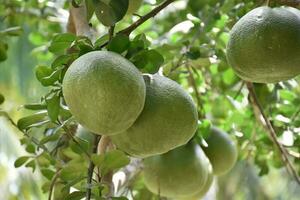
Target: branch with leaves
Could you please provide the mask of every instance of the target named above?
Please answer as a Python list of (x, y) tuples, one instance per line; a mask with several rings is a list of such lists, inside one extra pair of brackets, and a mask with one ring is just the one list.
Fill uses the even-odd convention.
[(264, 112), (264, 111), (256, 95), (253, 84), (249, 82), (246, 83), (249, 93), (249, 94), (253, 101), (252, 101), (254, 109), (258, 109), (264, 121), (266, 127), (268, 131), (269, 135), (273, 142), (276, 146), (280, 152), (282, 160), (286, 167), (288, 172), (293, 178), (294, 176), (295, 181), (300, 185), (300, 179), (297, 173), (297, 172), (289, 159), (289, 156), (287, 151), (277, 139), (276, 133), (270, 121)]

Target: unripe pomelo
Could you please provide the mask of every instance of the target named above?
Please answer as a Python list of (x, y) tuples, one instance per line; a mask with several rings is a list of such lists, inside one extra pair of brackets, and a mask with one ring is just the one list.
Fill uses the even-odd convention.
[(208, 158), (211, 164), (213, 169), (213, 173), (216, 175), (221, 175), (228, 172), (235, 164), (237, 160), (237, 149), (235, 144), (228, 135), (228, 134), (217, 128), (213, 127), (212, 127), (210, 131), (210, 133), (206, 141), (208, 145), (207, 147), (203, 147), (203, 150)]
[(142, 111), (145, 100), (145, 84), (141, 74), (133, 64), (118, 54), (106, 51), (94, 51), (81, 56), (72, 63), (66, 73), (63, 82), (63, 93), (67, 104), (71, 112), (80, 124), (87, 129), (94, 133), (105, 135), (110, 135), (119, 133), (129, 128), (134, 122)]
[(143, 0), (129, 0), (128, 8), (127, 13), (128, 14), (132, 14), (134, 13), (139, 9), (143, 2)]
[(262, 83), (273, 83), (290, 79), (294, 77), (300, 73), (300, 11), (290, 8), (282, 7), (278, 8), (260, 7), (249, 12), (238, 21), (231, 30), (230, 37), (227, 47), (227, 58), (229, 63), (233, 68), (238, 76), (247, 81)]
[(174, 81), (165, 77), (158, 75), (145, 75), (146, 89), (146, 99), (144, 108), (141, 114), (133, 125), (127, 130), (117, 135), (111, 137), (114, 144), (120, 149), (135, 157), (146, 157), (163, 153), (187, 143), (194, 134), (197, 128), (197, 112), (195, 104), (189, 94), (178, 84)]
[(204, 153), (198, 144), (191, 143), (180, 147), (168, 152), (168, 153), (160, 155), (147, 158), (144, 161), (144, 182), (147, 188), (152, 192), (159, 195), (172, 198), (181, 198), (190, 196), (197, 193), (205, 184), (207, 180), (208, 174), (208, 169), (210, 165)]
[(206, 181), (204, 185), (200, 185), (198, 189), (198, 192), (187, 197), (175, 199), (178, 200), (198, 200), (202, 198), (209, 190), (213, 182), (214, 177), (213, 172), (213, 170), (208, 158), (206, 156), (206, 164), (208, 167), (208, 176)]

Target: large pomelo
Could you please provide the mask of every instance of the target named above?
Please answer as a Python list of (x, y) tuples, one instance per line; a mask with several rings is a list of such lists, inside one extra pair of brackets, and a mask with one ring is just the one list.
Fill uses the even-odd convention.
[(182, 146), (171, 151), (165, 154), (151, 157), (144, 159), (144, 181), (147, 188), (153, 193), (172, 198), (181, 198), (190, 196), (197, 193), (205, 184), (207, 180), (210, 165), (208, 160), (204, 153), (198, 144), (190, 143), (188, 145)]
[(118, 54), (106, 51), (95, 51), (86, 54), (80, 57), (71, 64), (65, 75), (63, 82), (63, 93), (67, 104), (71, 112), (81, 125), (94, 133), (105, 135), (113, 135), (128, 129), (134, 122), (142, 111), (145, 100), (145, 84), (141, 74), (133, 64)]
[(213, 173), (216, 175), (221, 175), (228, 172), (235, 164), (237, 160), (237, 149), (235, 144), (228, 135), (228, 134), (219, 129), (215, 127), (211, 127), (210, 134), (206, 140), (206, 141), (208, 145), (207, 147), (203, 147), (203, 150), (208, 158), (213, 168)]
[(290, 79), (300, 74), (300, 11), (289, 7), (272, 8), (268, 7), (259, 7), (249, 12), (238, 21), (231, 30), (230, 37), (227, 47), (227, 56), (229, 64), (233, 67), (238, 76), (247, 81), (262, 83), (272, 83)]
[(165, 77), (158, 75), (145, 75), (146, 89), (146, 99), (144, 108), (141, 114), (133, 125), (129, 129), (122, 133), (111, 137), (113, 142), (117, 147), (131, 155), (137, 157), (146, 157), (164, 153), (170, 150), (187, 143), (194, 134), (197, 128), (197, 109), (191, 97), (181, 86), (174, 81)]

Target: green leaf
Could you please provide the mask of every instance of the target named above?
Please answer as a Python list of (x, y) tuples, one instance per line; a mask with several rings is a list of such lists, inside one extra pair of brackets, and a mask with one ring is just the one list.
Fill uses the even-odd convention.
[(99, 50), (101, 46), (105, 44), (109, 39), (109, 36), (110, 35), (106, 34), (96, 40), (94, 43), (94, 46), (97, 47), (95, 48)]
[(72, 6), (76, 8), (78, 8), (79, 7), (83, 0), (72, 0)]
[(34, 172), (36, 168), (36, 164), (34, 159), (32, 160), (25, 165), (25, 167), (32, 168), (33, 173)]
[(130, 41), (128, 36), (121, 34), (119, 34), (113, 38), (108, 45), (107, 48), (110, 52), (111, 51), (119, 53), (122, 53), (127, 50), (130, 44)]
[(60, 136), (60, 134), (58, 131), (57, 133), (53, 133), (50, 135), (46, 136), (41, 139), (40, 144), (44, 144), (50, 142), (58, 140)]
[(48, 192), (50, 190), (51, 182), (45, 182), (42, 186), (41, 188), (44, 193)]
[(85, 172), (87, 168), (86, 164), (82, 159), (78, 160), (79, 159), (75, 160), (74, 159), (71, 161), (66, 165), (64, 167), (61, 172), (61, 176), (60, 176), (62, 180), (67, 181), (71, 181), (77, 178), (78, 177), (86, 175), (86, 172)]
[(39, 112), (29, 116), (27, 116), (18, 120), (17, 125), (20, 130), (24, 130), (35, 126), (38, 126), (47, 122), (49, 122), (49, 120), (47, 118), (47, 113), (46, 111), (43, 111)]
[(128, 198), (124, 197), (112, 197), (112, 200), (128, 200)]
[(28, 144), (25, 150), (29, 153), (33, 153), (31, 154), (35, 153), (35, 149), (36, 150), (34, 145), (30, 143), (31, 144)]
[(73, 47), (75, 47), (79, 49), (79, 56), (83, 55), (94, 50), (94, 49), (93, 45), (91, 41), (88, 37), (80, 36), (81, 37), (77, 39)]
[(24, 108), (30, 110), (43, 110), (47, 109), (47, 106), (45, 104), (37, 103), (33, 103), (31, 104), (27, 104), (23, 105)]
[(12, 27), (8, 28), (0, 32), (0, 36), (2, 34), (10, 36), (17, 36), (21, 35), (23, 31), (21, 27)]
[(281, 99), (286, 100), (291, 102), (297, 98), (296, 94), (289, 90), (279, 90), (279, 94)]
[(57, 81), (59, 80), (60, 72), (61, 74), (61, 69), (59, 69), (53, 70), (52, 68), (45, 66), (38, 66), (36, 69), (36, 76), (39, 81), (42, 85), (46, 87), (52, 85)]
[(164, 59), (162, 55), (156, 51), (154, 50), (144, 50), (133, 56), (131, 60), (135, 65), (138, 68), (142, 70), (142, 72), (149, 73), (156, 73), (159, 69), (160, 66), (164, 63)]
[(204, 139), (208, 138), (208, 137), (210, 134), (210, 130), (212, 125), (211, 124), (210, 120), (205, 119), (201, 121), (198, 125), (198, 131), (197, 131), (199, 135), (201, 135)]
[(5, 61), (7, 58), (7, 53), (8, 45), (5, 43), (1, 41), (0, 42), (0, 62)]
[(55, 172), (51, 170), (46, 168), (43, 168), (39, 171), (41, 171), (41, 174), (49, 180), (51, 180), (55, 174)]
[(130, 160), (127, 155), (123, 152), (118, 150), (115, 150), (108, 152), (105, 154), (100, 155), (94, 154), (92, 156), (92, 160), (96, 166), (100, 167), (100, 169), (102, 173), (102, 175), (104, 175), (109, 172), (109, 171), (118, 169), (123, 167), (129, 164)]
[(0, 95), (0, 105), (3, 104), (4, 100), (5, 102), (5, 97), (1, 94)]
[(78, 56), (78, 54), (76, 53), (71, 53), (73, 54), (61, 55), (59, 56), (52, 62), (51, 67), (53, 69), (57, 69), (58, 67), (62, 67), (62, 66), (71, 64)]
[(78, 191), (76, 191), (69, 194), (69, 195), (65, 197), (65, 200), (80, 200), (85, 197), (86, 193), (84, 192)]
[(94, 5), (93, 4), (93, 0), (85, 0), (86, 7), (87, 13), (87, 21), (91, 21), (90, 20), (92, 17), (95, 11)]
[(64, 52), (67, 48), (69, 48), (73, 41), (75, 41), (76, 37), (74, 34), (68, 33), (61, 33), (63, 34), (59, 34), (53, 37), (52, 41), (48, 49), (49, 49), (49, 51), (55, 54), (59, 54)]
[(186, 54), (186, 56), (190, 59), (195, 60), (199, 58), (200, 58), (201, 53), (200, 55), (200, 49), (197, 47), (191, 47), (190, 49)]
[(28, 156), (21, 156), (23, 157), (19, 157), (14, 163), (15, 168), (21, 167), (23, 165), (27, 162), (30, 157)]
[(60, 108), (60, 96), (56, 93), (52, 94), (52, 95), (47, 97), (46, 99), (48, 115), (52, 122), (56, 122), (57, 119), (59, 114)]
[(110, 0), (109, 2), (104, 0), (95, 0), (93, 1), (95, 8), (95, 12), (96, 16), (101, 23), (106, 26), (112, 26), (119, 21), (124, 17), (127, 11), (129, 3), (129, 0)]

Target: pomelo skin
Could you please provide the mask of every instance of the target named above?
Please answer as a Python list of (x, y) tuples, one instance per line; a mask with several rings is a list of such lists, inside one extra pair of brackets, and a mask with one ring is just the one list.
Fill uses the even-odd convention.
[(198, 200), (205, 196), (205, 195), (209, 190), (213, 182), (214, 178), (212, 167), (208, 159), (207, 158), (208, 172), (208, 176), (206, 181), (204, 185), (199, 187), (199, 191), (195, 194), (191, 196), (183, 198), (175, 199), (178, 200)]
[(268, 7), (258, 7), (245, 15), (235, 24), (231, 31), (229, 41), (227, 47), (227, 59), (229, 63), (233, 68), (237, 75), (246, 81), (262, 83), (273, 83), (290, 79), (300, 74), (300, 11), (289, 7), (272, 8)]
[(213, 173), (216, 175), (221, 175), (227, 173), (235, 164), (237, 160), (237, 149), (235, 144), (228, 135), (228, 134), (219, 129), (215, 127), (212, 127), (210, 133), (210, 134), (206, 140), (206, 141), (208, 145), (207, 147), (203, 147), (203, 150), (208, 158), (211, 164), (213, 169)]
[(113, 135), (128, 129), (134, 122), (142, 111), (145, 100), (145, 84), (142, 76), (133, 64), (118, 54), (106, 51), (94, 51), (81, 56), (72, 63), (66, 73), (63, 82), (63, 92), (65, 99), (70, 111), (81, 125), (93, 133), (104, 135)]
[(111, 137), (114, 144), (120, 149), (134, 157), (143, 158), (164, 153), (179, 146), (186, 144), (192, 137), (196, 131), (198, 118), (195, 104), (189, 94), (176, 82), (168, 78), (158, 75), (145, 75), (146, 89), (146, 99), (144, 108), (141, 114), (133, 125), (127, 130), (117, 135)]
[(180, 147), (168, 152), (168, 153), (160, 155), (147, 158), (144, 161), (144, 182), (147, 188), (152, 192), (159, 195), (172, 198), (182, 198), (190, 196), (197, 193), (205, 184), (207, 180), (209, 163), (208, 164), (207, 158), (202, 150), (198, 144), (191, 143)]

